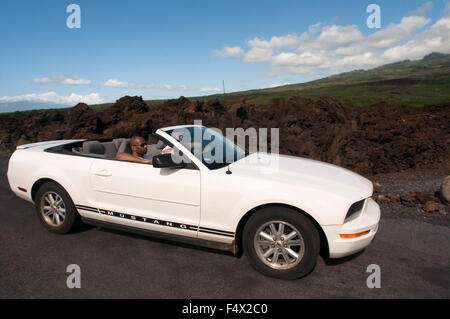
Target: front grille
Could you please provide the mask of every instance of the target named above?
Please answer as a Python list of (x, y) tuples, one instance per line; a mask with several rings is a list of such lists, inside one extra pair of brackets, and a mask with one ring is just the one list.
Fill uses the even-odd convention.
[(348, 222), (355, 219), (359, 217), (362, 211), (366, 199), (363, 199), (351, 205), (346, 216), (344, 223)]

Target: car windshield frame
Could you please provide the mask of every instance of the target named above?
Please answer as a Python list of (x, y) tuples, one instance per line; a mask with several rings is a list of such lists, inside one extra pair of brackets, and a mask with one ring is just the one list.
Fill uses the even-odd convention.
[[(165, 133), (176, 139), (178, 143), (182, 144), (192, 155), (202, 162), (208, 169), (213, 170), (220, 169), (248, 156), (249, 154), (247, 150), (243, 149), (225, 136), (221, 134), (218, 130), (209, 128), (204, 126), (182, 126), (176, 127), (161, 129)], [(217, 149), (222, 149), (222, 154), (216, 152)], [(197, 145), (201, 142), (201, 150)], [(180, 141), (180, 135), (183, 135), (183, 139)]]

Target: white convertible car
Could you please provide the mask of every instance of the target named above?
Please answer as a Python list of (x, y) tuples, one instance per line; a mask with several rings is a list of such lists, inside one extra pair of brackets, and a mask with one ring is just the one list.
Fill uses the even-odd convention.
[[(286, 279), (300, 278), (313, 270), (321, 248), (331, 258), (343, 257), (362, 250), (370, 244), (376, 234), (380, 217), (380, 207), (371, 198), (373, 187), (370, 181), (350, 171), (327, 163), (296, 157), (262, 153), (248, 153), (214, 130), (202, 126), (186, 125), (158, 129), (153, 134), (159, 141), (147, 147), (147, 154), (153, 158), (153, 165), (115, 160), (117, 153), (130, 152), (130, 139), (48, 141), (18, 146), (10, 158), (7, 176), (11, 189), (19, 197), (34, 203), (39, 219), (48, 230), (57, 233), (66, 233), (74, 229), (80, 222), (200, 245), (230, 251), (236, 255), (242, 249), (255, 269), (268, 276)], [(187, 143), (185, 138), (180, 142), (175, 136), (181, 132), (193, 136), (200, 131), (201, 143)], [(173, 147), (174, 154), (160, 154), (165, 146)], [(205, 143), (205, 136), (216, 145), (214, 152), (210, 150), (211, 143)], [(276, 163), (276, 167), (266, 170), (268, 163)], [(217, 155), (222, 156), (224, 160), (217, 160)]]

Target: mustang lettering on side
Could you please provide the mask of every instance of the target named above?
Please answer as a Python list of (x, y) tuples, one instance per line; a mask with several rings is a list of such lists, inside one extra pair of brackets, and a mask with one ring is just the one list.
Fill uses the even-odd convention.
[[(42, 142), (18, 146), (10, 158), (7, 175), (11, 190), (20, 198), (34, 203), (40, 222), (51, 232), (63, 234), (73, 231), (82, 223), (111, 228), (230, 251), (235, 255), (242, 249), (255, 269), (268, 276), (285, 279), (302, 278), (313, 270), (321, 248), (331, 258), (340, 258), (361, 251), (371, 243), (377, 232), (380, 216), (379, 206), (371, 198), (373, 191), (372, 183), (360, 175), (334, 165), (304, 158), (259, 152), (249, 153), (215, 130), (199, 125), (182, 125), (158, 129), (152, 132), (158, 143), (140, 146), (146, 148), (147, 156), (152, 158), (152, 164), (116, 160), (116, 154), (131, 153), (130, 138), (90, 140), (63, 140)], [(271, 162), (276, 162), (276, 169), (265, 170)]]

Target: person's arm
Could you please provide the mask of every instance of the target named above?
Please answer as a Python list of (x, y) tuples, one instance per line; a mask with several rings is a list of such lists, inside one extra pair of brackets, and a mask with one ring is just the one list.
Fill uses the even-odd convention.
[(171, 147), (164, 149), (162, 152), (162, 154), (173, 154), (173, 148), (169, 148)]
[(152, 161), (150, 160), (146, 160), (142, 158), (136, 157), (131, 154), (127, 153), (119, 153), (116, 155), (116, 159), (122, 161), (126, 161), (137, 162), (141, 163), (152, 164)]

